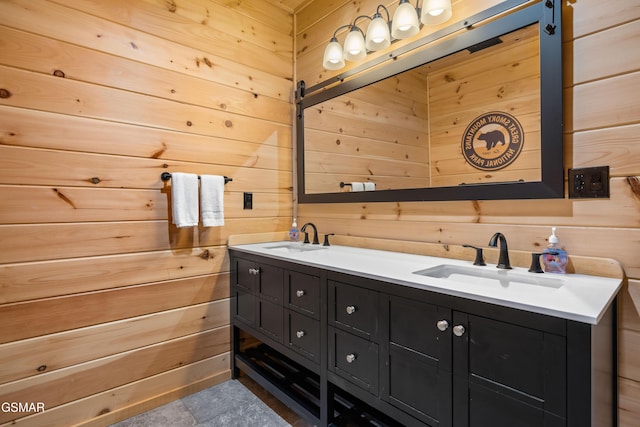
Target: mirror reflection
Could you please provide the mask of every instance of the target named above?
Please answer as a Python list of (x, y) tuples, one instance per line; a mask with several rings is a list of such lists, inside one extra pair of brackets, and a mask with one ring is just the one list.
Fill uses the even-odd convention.
[(448, 187), (494, 183), (537, 182), (542, 181), (540, 55), (539, 24), (533, 24), (470, 48), (306, 108), (304, 112), (304, 194)]

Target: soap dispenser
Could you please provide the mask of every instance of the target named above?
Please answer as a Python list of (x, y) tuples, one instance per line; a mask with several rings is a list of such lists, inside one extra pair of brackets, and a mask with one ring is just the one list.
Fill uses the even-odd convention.
[(546, 273), (558, 273), (562, 274), (566, 273), (566, 266), (568, 258), (567, 252), (558, 245), (559, 240), (556, 234), (556, 227), (552, 227), (552, 233), (548, 240), (550, 245), (542, 252), (543, 256), (542, 258)]
[(292, 225), (289, 231), (289, 237), (290, 241), (295, 242), (299, 241), (299, 231), (297, 225), (296, 218), (294, 218), (293, 221)]

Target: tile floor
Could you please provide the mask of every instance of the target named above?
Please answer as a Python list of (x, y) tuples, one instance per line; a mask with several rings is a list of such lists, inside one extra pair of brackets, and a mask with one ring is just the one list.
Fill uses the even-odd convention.
[(249, 378), (244, 376), (237, 380), (230, 380), (149, 411), (112, 425), (111, 427), (219, 427), (223, 426), (234, 427), (284, 427), (288, 426), (297, 427), (309, 427), (307, 423)]

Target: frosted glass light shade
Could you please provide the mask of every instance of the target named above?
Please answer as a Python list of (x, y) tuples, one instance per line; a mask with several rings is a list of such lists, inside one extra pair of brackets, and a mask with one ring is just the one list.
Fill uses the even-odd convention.
[(343, 52), (344, 59), (351, 61), (355, 61), (363, 59), (366, 55), (366, 49), (364, 37), (361, 31), (355, 26), (348, 34), (345, 40)]
[(402, 39), (416, 35), (419, 31), (419, 19), (415, 8), (410, 3), (401, 0), (400, 4), (396, 10), (393, 18), (391, 35), (396, 39)]
[(323, 67), (328, 70), (338, 70), (344, 67), (345, 63), (343, 55), (343, 51), (342, 47), (336, 38), (332, 38), (330, 42), (325, 49), (323, 60)]
[(380, 15), (376, 15), (368, 26), (366, 34), (366, 48), (370, 51), (375, 51), (384, 49), (390, 45), (390, 32), (388, 23)]
[(424, 0), (421, 16), (421, 22), (426, 25), (437, 25), (445, 22), (452, 17), (452, 8), (450, 0)]

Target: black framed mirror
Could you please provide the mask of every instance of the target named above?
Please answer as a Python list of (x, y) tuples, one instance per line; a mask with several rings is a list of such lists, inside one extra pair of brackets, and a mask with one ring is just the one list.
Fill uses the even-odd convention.
[(565, 197), (563, 168), (561, 2), (548, 0), (526, 5), (524, 0), (510, 0), (418, 41), (416, 46), (405, 46), (406, 55), (392, 52), (382, 64), (369, 63), (310, 88), (299, 81), (297, 95), (297, 139), (298, 201), (302, 203), (559, 198)]

